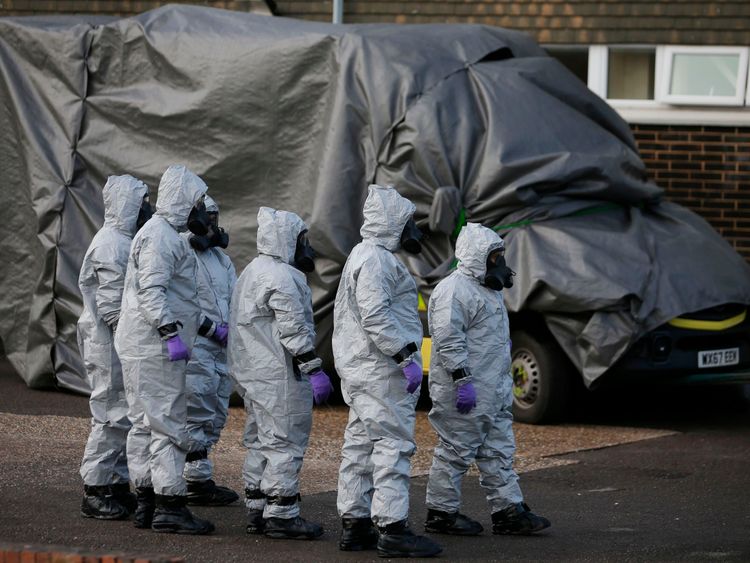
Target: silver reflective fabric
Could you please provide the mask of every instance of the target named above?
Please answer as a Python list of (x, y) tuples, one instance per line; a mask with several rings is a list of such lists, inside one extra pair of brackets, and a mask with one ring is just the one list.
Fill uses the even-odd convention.
[(186, 486), (183, 474), (186, 454), (191, 448), (186, 426), (187, 418), (185, 360), (169, 361), (166, 342), (161, 340), (157, 328), (169, 323), (180, 322), (179, 335), (188, 348), (192, 348), (197, 333), (200, 311), (196, 285), (197, 267), (194, 252), (177, 230), (184, 230), (191, 208), (205, 194), (207, 187), (200, 178), (183, 166), (174, 164), (165, 171), (159, 184), (155, 215), (138, 231), (132, 242), (125, 281), (121, 315), (115, 340), (115, 345), (122, 364), (129, 410), (128, 416), (133, 426), (128, 435), (127, 452), (131, 481), (138, 487), (153, 485), (156, 495), (186, 495)]
[[(243, 391), (244, 399), (250, 401), (251, 418), (246, 426), (245, 443), (250, 445), (250, 457), (261, 455), (265, 463), (245, 463), (245, 489), (258, 489), (270, 496), (290, 497), (299, 494), (299, 475), (311, 428), (313, 399), (311, 385), (307, 376), (294, 371), (293, 357), (314, 350), (315, 332), (310, 288), (303, 273), (292, 266), (298, 235), (308, 227), (295, 213), (261, 207), (258, 213), (257, 257), (244, 269), (237, 282), (232, 298), (228, 352), (229, 371)], [(290, 505), (266, 504), (263, 517), (293, 518), (299, 514), (299, 505), (295, 503)]]
[[(494, 231), (469, 222), (460, 232), (456, 245), (457, 269), (437, 285), (429, 302), (428, 319), (432, 342), (429, 387), (432, 404), (429, 419), (439, 438), (429, 475), (426, 503), (429, 508), (452, 513), (459, 511), (461, 496), (461, 482), (470, 465), (475, 462), (480, 473), (480, 484), (486, 490), (488, 502), (493, 513), (523, 500), (517, 476), (512, 466), (515, 449), (511, 409), (513, 399), (508, 317), (501, 293), (481, 285), (486, 273), (486, 259), (491, 252), (504, 246), (502, 240)], [(450, 374), (460, 368), (469, 372), (477, 395), (477, 405), (469, 414), (460, 414), (456, 408), (456, 388)]]
[[(233, 386), (227, 371), (226, 360), (226, 350), (215, 340), (197, 335), (186, 373), (187, 395), (187, 426), (194, 449), (210, 449), (218, 442), (228, 414), (228, 405)], [(213, 247), (203, 251), (193, 249), (197, 262), (197, 288), (202, 315), (218, 324), (229, 323), (230, 300), (236, 279), (235, 269), (231, 261), (221, 248)], [(212, 478), (213, 466), (210, 458), (186, 463), (184, 477), (191, 481), (204, 481)], [(205, 199), (206, 211), (218, 213), (219, 209), (214, 200), (207, 195)], [(182, 236), (191, 236), (189, 231)]]
[[(343, 270), (334, 306), (333, 350), (336, 368), (341, 379), (342, 393), (350, 409), (344, 440), (338, 487), (338, 511), (341, 517), (371, 518), (379, 527), (408, 518), (410, 458), (415, 451), (414, 432), (414, 409), (419, 393), (409, 394), (406, 390), (406, 379), (392, 356), (412, 342), (421, 347), (422, 327), (418, 314), (418, 297), (415, 283), (407, 269), (394, 254), (400, 247), (400, 239), (404, 226), (416, 207), (392, 188), (370, 185), (364, 207), (364, 223), (361, 228), (362, 241), (352, 251)], [(421, 365), (421, 357), (417, 353), (414, 360)]]
[(102, 191), (105, 209), (104, 224), (94, 237), (84, 257), (79, 278), (79, 286), (83, 301), (83, 311), (78, 321), (78, 344), (86, 371), (87, 379), (92, 390), (89, 401), (92, 416), (91, 429), (85, 449), (80, 471), (85, 485), (95, 486), (129, 482), (129, 476), (125, 456), (127, 433), (131, 426), (127, 416), (127, 406), (121, 364), (114, 348), (113, 329), (119, 320), (124, 282), (131, 242), (136, 230), (136, 222), (143, 198), (148, 192), (146, 184), (129, 175), (109, 177)]

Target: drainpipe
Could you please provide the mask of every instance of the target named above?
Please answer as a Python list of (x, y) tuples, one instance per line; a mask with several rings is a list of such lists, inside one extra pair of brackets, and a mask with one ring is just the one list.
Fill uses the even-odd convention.
[(333, 0), (333, 8), (332, 23), (339, 24), (343, 23), (343, 0)]

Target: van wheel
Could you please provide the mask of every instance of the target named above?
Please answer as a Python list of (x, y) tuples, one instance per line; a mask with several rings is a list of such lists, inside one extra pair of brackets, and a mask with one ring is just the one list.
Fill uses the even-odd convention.
[(558, 421), (566, 414), (571, 390), (570, 362), (555, 341), (549, 337), (542, 340), (528, 332), (520, 330), (511, 333), (512, 345), (512, 357), (511, 372), (513, 379), (513, 391), (514, 395), (513, 412), (515, 421), (531, 424), (540, 424)]

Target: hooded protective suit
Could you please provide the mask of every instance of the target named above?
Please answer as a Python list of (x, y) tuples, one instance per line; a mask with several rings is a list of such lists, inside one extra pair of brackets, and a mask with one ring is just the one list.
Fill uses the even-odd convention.
[(146, 184), (129, 175), (109, 177), (103, 189), (103, 196), (105, 211), (104, 224), (94, 237), (84, 257), (79, 278), (79, 286), (83, 300), (83, 311), (78, 322), (78, 344), (92, 391), (89, 402), (92, 415), (91, 429), (84, 453), (80, 473), (85, 485), (98, 486), (130, 482), (125, 456), (127, 433), (131, 426), (127, 416), (127, 406), (121, 364), (113, 345), (113, 333), (118, 322), (130, 246), (137, 229), (136, 223), (143, 198), (148, 192)]
[[(512, 427), (512, 386), (508, 315), (503, 302), (503, 294), (482, 285), (486, 271), (486, 260), (491, 251), (505, 247), (502, 239), (493, 231), (478, 224), (468, 223), (459, 234), (456, 245), (457, 269), (437, 285), (430, 299), (428, 309), (429, 328), (432, 339), (432, 353), (429, 378), (429, 388), (433, 406), (428, 417), (439, 438), (429, 476), (426, 501), (428, 508), (454, 514), (459, 509), (461, 480), (473, 461), (480, 471), (480, 484), (486, 491), (492, 514), (522, 501), (518, 478), (512, 467), (515, 445)], [(451, 373), (460, 369), (469, 372), (477, 395), (477, 405), (469, 414), (460, 414), (456, 407), (456, 388)]]
[[(225, 348), (213, 339), (199, 335), (196, 339), (186, 373), (187, 395), (187, 426), (193, 447), (208, 450), (218, 442), (221, 431), (225, 425), (228, 413), (228, 406), (233, 384), (227, 373)], [(236, 279), (235, 267), (221, 248), (212, 247), (202, 251), (194, 250), (197, 261), (198, 276), (196, 280), (200, 306), (203, 316), (215, 324), (229, 323), (230, 300)], [(212, 478), (213, 467), (210, 459), (206, 457), (186, 464), (184, 476), (188, 481), (205, 481)], [(208, 213), (219, 213), (219, 208), (213, 199), (206, 195), (204, 202)], [(184, 233), (188, 240), (191, 233)]]
[[(244, 473), (246, 493), (256, 492), (255, 509), (263, 505), (263, 494), (268, 501), (265, 505), (263, 518), (290, 518), (300, 515), (296, 498), (299, 492), (299, 475), (311, 428), (313, 398), (311, 385), (307, 375), (320, 367), (321, 361), (316, 357), (309, 362), (297, 363), (294, 358), (314, 351), (315, 333), (312, 305), (312, 295), (304, 274), (293, 266), (297, 237), (308, 227), (295, 213), (261, 207), (258, 213), (257, 257), (247, 266), (238, 279), (232, 299), (228, 351), (229, 371), (243, 391), (244, 398), (250, 401), (255, 423), (246, 425), (245, 444), (257, 444), (266, 465), (246, 463)], [(250, 456), (258, 456), (251, 445)]]
[[(335, 300), (334, 315), (333, 350), (336, 368), (341, 380), (343, 397), (351, 409), (345, 433), (338, 487), (338, 511), (341, 517), (370, 518), (379, 527), (408, 519), (410, 458), (415, 450), (414, 435), (415, 407), (419, 393), (408, 394), (403, 371), (392, 357), (410, 343), (421, 346), (423, 331), (418, 314), (418, 298), (416, 285), (408, 270), (393, 253), (400, 248), (400, 238), (406, 222), (413, 216), (416, 207), (392, 188), (371, 185), (364, 207), (364, 223), (360, 231), (363, 241), (354, 247), (345, 264)], [(412, 358), (421, 366), (419, 353)]]
[(197, 266), (194, 253), (179, 231), (184, 230), (192, 207), (207, 191), (206, 183), (182, 165), (173, 165), (166, 170), (159, 183), (155, 215), (137, 232), (131, 246), (122, 304), (122, 312), (115, 340), (115, 344), (123, 367), (130, 419), (133, 426), (128, 436), (127, 453), (131, 479), (137, 487), (152, 487), (157, 495), (186, 496), (186, 485), (183, 475), (186, 454), (191, 448), (186, 427), (187, 411), (185, 384), (186, 361), (169, 361), (167, 345), (156, 329), (171, 323), (180, 323), (179, 336), (189, 349), (196, 338), (200, 313), (196, 284)]

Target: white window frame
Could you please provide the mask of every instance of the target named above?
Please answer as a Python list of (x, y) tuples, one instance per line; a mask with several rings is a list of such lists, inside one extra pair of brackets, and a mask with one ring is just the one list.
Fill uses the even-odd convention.
[(591, 90), (614, 107), (620, 106), (635, 107), (655, 107), (659, 105), (656, 99), (641, 99), (607, 98), (609, 63), (609, 51), (611, 47), (620, 50), (631, 50), (636, 51), (655, 50), (655, 67), (654, 96), (656, 97), (659, 78), (660, 47), (652, 45), (625, 45), (613, 44), (611, 45), (593, 45), (589, 47), (589, 62), (588, 85)]
[[(662, 46), (662, 56), (661, 65), (657, 67), (657, 76), (661, 76), (658, 92), (655, 93), (657, 101), (668, 104), (677, 105), (710, 106), (743, 106), (748, 98), (747, 89), (748, 63), (748, 54), (750, 50), (746, 47), (721, 47), (691, 46), (675, 46)], [(680, 54), (722, 55), (726, 54), (739, 55), (737, 82), (735, 94), (731, 96), (678, 95), (669, 93), (670, 80), (673, 66), (674, 56)]]
[[(662, 125), (750, 126), (750, 86), (746, 86), (747, 90), (744, 107), (713, 106), (700, 106), (693, 102), (689, 105), (675, 105), (666, 103), (659, 97), (664, 88), (664, 71), (666, 45), (629, 45), (613, 44), (611, 45), (589, 45), (588, 76), (588, 87), (603, 99), (629, 123), (633, 124), (637, 123)], [(656, 48), (654, 92), (655, 100), (607, 99), (608, 48), (627, 48), (632, 47), (636, 49)], [(750, 59), (745, 70), (750, 77)], [(746, 47), (733, 47), (733, 49), (749, 49)], [(581, 45), (569, 45), (573, 48), (585, 46)], [(557, 50), (563, 45), (553, 45)]]

